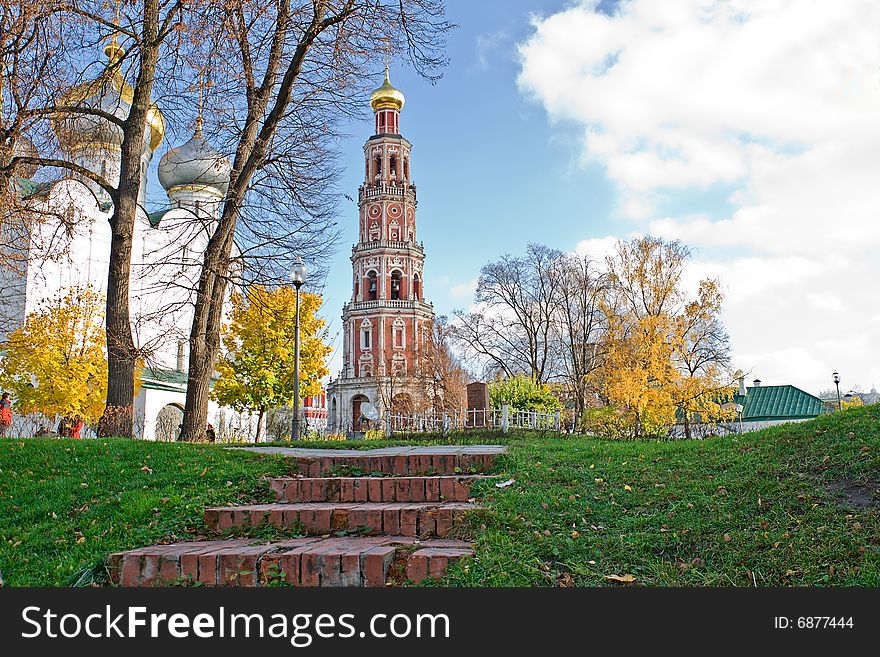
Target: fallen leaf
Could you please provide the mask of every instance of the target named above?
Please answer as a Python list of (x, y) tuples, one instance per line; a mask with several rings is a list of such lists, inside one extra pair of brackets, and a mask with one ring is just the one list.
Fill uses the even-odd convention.
[(199, 476), (202, 477), (206, 474), (208, 470), (208, 466), (206, 466)]
[(140, 470), (147, 473), (153, 473), (153, 471), (149, 466), (145, 465), (140, 469)]
[(561, 573), (557, 578), (557, 586), (561, 587), (566, 588), (574, 587), (574, 579), (570, 573)]
[(732, 538), (730, 534), (725, 533), (723, 537), (724, 542), (728, 542), (732, 540)]
[(631, 486), (627, 485), (624, 485), (624, 490), (626, 491), (630, 491), (632, 490)]
[(606, 575), (605, 578), (607, 580), (616, 582), (620, 583), (629, 584), (635, 582), (636, 578), (631, 574), (625, 574), (621, 576), (619, 575), (613, 574), (611, 575)]
[(501, 489), (508, 487), (515, 483), (515, 479), (509, 479), (505, 481), (498, 483), (495, 484), (495, 487)]

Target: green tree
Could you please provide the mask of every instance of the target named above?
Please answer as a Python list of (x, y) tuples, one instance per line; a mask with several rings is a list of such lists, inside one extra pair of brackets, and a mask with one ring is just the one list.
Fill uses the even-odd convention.
[(527, 376), (522, 375), (497, 381), (489, 385), (490, 399), (490, 405), (495, 409), (506, 403), (513, 409), (530, 411), (553, 412), (561, 408), (562, 404), (549, 387)]
[(107, 364), (103, 323), (103, 297), (90, 288), (76, 288), (46, 304), (28, 315), (24, 326), (12, 332), (2, 347), (4, 352), (0, 362), (0, 384), (12, 394), (16, 410), (24, 414), (39, 412), (48, 417), (80, 415), (86, 423), (95, 423), (102, 415), (107, 392)]
[[(212, 393), (215, 400), (240, 411), (258, 412), (257, 437), (261, 433), (265, 410), (291, 404), (294, 398), (294, 376), (296, 309), (296, 291), (289, 287), (280, 287), (274, 290), (255, 285), (249, 288), (246, 297), (238, 294), (233, 297), (230, 323), (225, 327), (223, 339), (227, 354), (218, 363), (219, 376)], [(320, 394), (321, 378), (329, 374), (325, 361), (330, 349), (323, 341), (326, 335), (325, 322), (316, 316), (323, 300), (318, 294), (300, 293), (301, 348), (300, 352), (300, 393), (302, 397)]]

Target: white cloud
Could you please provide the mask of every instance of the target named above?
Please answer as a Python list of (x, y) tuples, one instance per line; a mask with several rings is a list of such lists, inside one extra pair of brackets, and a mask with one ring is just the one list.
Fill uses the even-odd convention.
[(475, 41), (475, 51), (477, 67), (482, 71), (487, 71), (490, 67), (491, 59), (499, 53), (509, 48), (510, 44), (510, 38), (505, 29), (493, 32), (477, 34)]
[(618, 237), (606, 237), (602, 238), (596, 238), (579, 241), (575, 248), (575, 252), (582, 257), (588, 255), (595, 260), (600, 262), (604, 261), (606, 257), (614, 253), (615, 247), (618, 241)]
[[(846, 372), (851, 385), (880, 380), (880, 363), (875, 359), (880, 332), (876, 317), (880, 273), (880, 111), (880, 2), (862, 0), (840, 3), (793, 0), (623, 0), (614, 16), (596, 13), (596, 1), (584, 2), (544, 18), (534, 18), (534, 35), (521, 45), (520, 89), (543, 106), (553, 122), (575, 123), (583, 128), (583, 161), (601, 163), (619, 192), (618, 207), (622, 216), (642, 222), (645, 232), (690, 243), (699, 250), (688, 277), (721, 276), (729, 296), (725, 315), (739, 365), (767, 381), (788, 382), (813, 390), (827, 386), (831, 370)], [(718, 217), (694, 200), (713, 187), (729, 190), (730, 214)], [(656, 213), (668, 199), (688, 212), (667, 217)]]
[(454, 299), (458, 299), (471, 298), (476, 289), (478, 280), (479, 279), (475, 278), (467, 282), (454, 285), (449, 289), (449, 295)]

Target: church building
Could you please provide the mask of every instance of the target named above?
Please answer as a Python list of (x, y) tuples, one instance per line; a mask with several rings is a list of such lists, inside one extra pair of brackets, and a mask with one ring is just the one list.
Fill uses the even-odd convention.
[[(199, 118), (189, 141), (165, 152), (158, 165), (158, 180), (168, 195), (166, 204), (147, 212), (146, 194), (150, 164), (165, 138), (166, 126), (161, 110), (154, 102), (149, 111), (141, 167), (139, 210), (133, 237), (130, 298), (134, 339), (145, 365), (134, 406), (136, 435), (149, 439), (175, 440), (182, 420), (187, 378), (187, 351), (194, 296), (204, 252), (228, 186), (231, 167), (229, 160), (207, 143)], [(25, 323), (26, 316), (46, 302), (76, 288), (90, 287), (102, 294), (106, 292), (109, 261), (111, 201), (105, 190), (88, 178), (74, 174), (47, 183), (19, 180), (19, 192), (26, 207), (41, 219), (26, 229), (17, 266), (0, 272), (0, 340)], [(122, 135), (120, 127), (97, 115), (73, 114), (57, 118), (52, 127), (66, 158), (115, 184), (119, 178)], [(125, 53), (115, 39), (103, 50), (108, 59), (99, 76), (62, 93), (62, 103), (98, 108), (122, 118), (127, 117), (134, 92), (116, 65)], [(211, 402), (208, 417), (219, 437), (247, 437), (252, 419)], [(28, 429), (22, 424), (18, 429), (25, 436)]]
[(434, 319), (433, 305), (423, 299), (424, 248), (417, 240), (416, 218), (417, 198), (411, 175), (411, 144), (400, 132), (400, 115), (405, 102), (403, 93), (391, 85), (386, 67), (384, 83), (371, 94), (370, 103), (375, 116), (375, 132), (364, 144), (364, 180), (358, 194), (359, 222), (358, 242), (352, 248), (352, 297), (343, 309), (343, 366), (339, 375), (327, 387), (329, 426), (333, 432), (363, 431), (362, 405), (369, 402), (382, 412), (393, 409), (409, 410), (424, 393), (425, 383), (420, 375), (420, 354), (426, 347)]

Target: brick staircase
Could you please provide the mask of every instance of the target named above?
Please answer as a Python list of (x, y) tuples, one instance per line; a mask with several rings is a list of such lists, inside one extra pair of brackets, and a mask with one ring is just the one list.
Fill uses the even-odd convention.
[[(381, 586), (408, 580), (418, 583), (428, 577), (442, 577), (450, 563), (473, 554), (471, 542), (449, 538), (456, 522), (468, 511), (479, 508), (472, 500), (471, 486), (485, 477), (504, 448), (493, 446), (389, 448), (364, 452), (286, 448), (265, 448), (297, 459), (298, 477), (275, 478), (270, 481), (277, 503), (206, 508), (205, 521), (209, 529), (231, 535), (224, 539), (163, 544), (112, 554), (107, 562), (112, 583), (140, 587), (190, 584), (251, 587), (284, 584), (296, 586)], [(277, 540), (234, 538), (232, 534), (267, 524), (305, 537)], [(332, 476), (341, 471), (354, 476)]]

